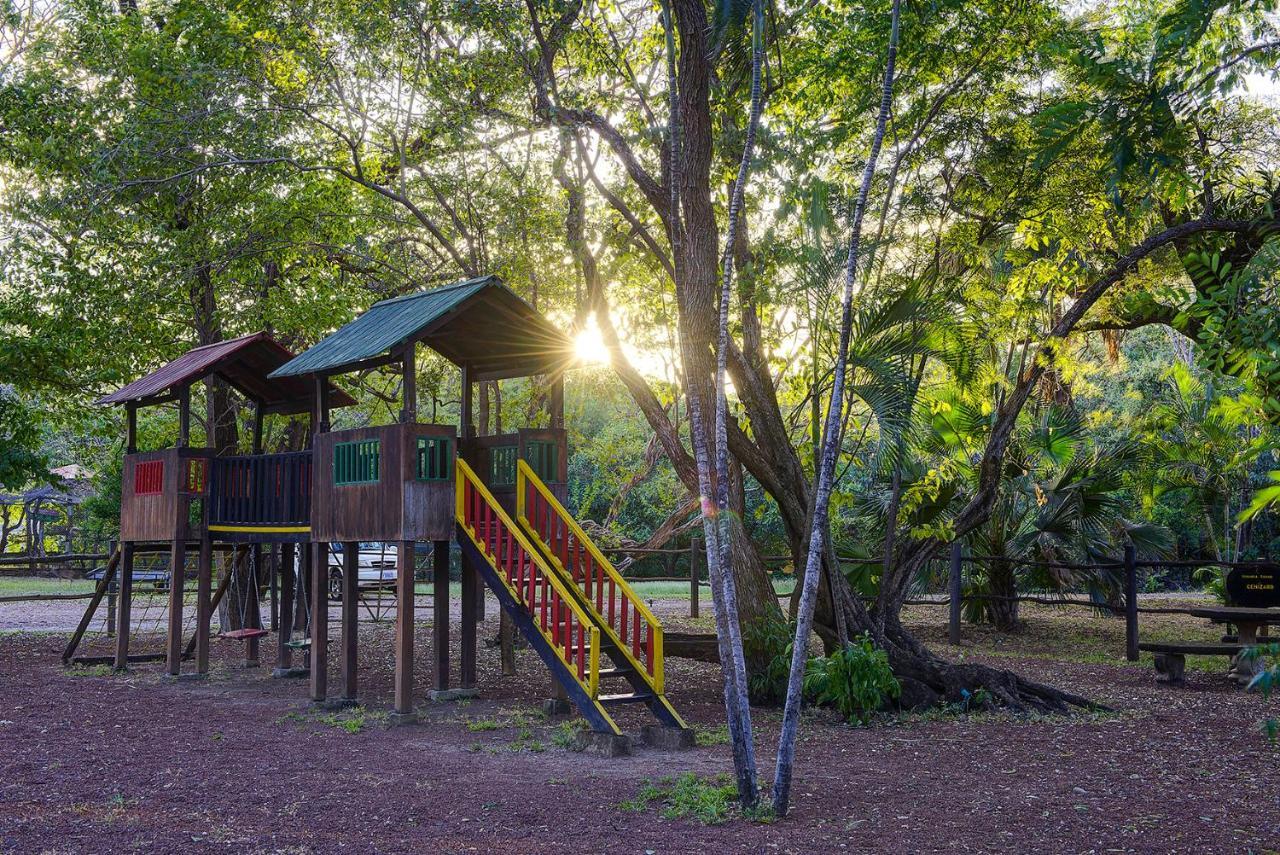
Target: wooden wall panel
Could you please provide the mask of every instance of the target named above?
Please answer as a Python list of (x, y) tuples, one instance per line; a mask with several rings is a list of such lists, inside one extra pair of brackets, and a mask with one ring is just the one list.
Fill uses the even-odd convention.
[[(121, 541), (137, 542), (168, 541), (198, 537), (203, 529), (203, 524), (191, 525), (188, 516), (190, 498), (201, 498), (184, 492), (187, 460), (191, 458), (208, 458), (207, 449), (184, 449), (170, 448), (125, 456), (122, 474), (121, 515)], [(140, 495), (134, 492), (138, 464), (160, 461), (163, 465), (162, 485), (160, 492)]]
[(404, 495), (403, 510), (403, 534), (398, 540), (433, 541), (451, 539), (454, 531), (456, 470), (451, 459), (449, 469), (449, 477), (445, 480), (420, 481), (417, 477), (417, 441), (419, 437), (443, 437), (449, 440), (451, 455), (456, 458), (457, 450), (456, 428), (451, 425), (409, 423), (401, 426)]
[[(338, 542), (368, 540), (400, 540), (401, 494), (398, 476), (401, 464), (401, 448), (396, 431), (400, 425), (391, 425), (317, 434), (314, 445), (311, 538), (317, 542)], [(334, 447), (340, 443), (380, 439), (379, 481), (338, 486), (334, 484)]]
[[(451, 454), (457, 455), (456, 429), (452, 426), (408, 423), (320, 434), (315, 443), (311, 523), (313, 540), (323, 542), (360, 541), (425, 541), (450, 539), (453, 531), (454, 478), (440, 481), (421, 481), (417, 480), (416, 447), (420, 435), (450, 438)], [(335, 444), (375, 438), (380, 440), (381, 462), (378, 483), (334, 485), (333, 458)]]

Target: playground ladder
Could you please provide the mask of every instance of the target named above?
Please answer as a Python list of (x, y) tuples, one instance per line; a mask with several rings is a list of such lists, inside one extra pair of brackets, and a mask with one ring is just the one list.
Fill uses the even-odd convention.
[[(505, 511), (465, 461), (457, 459), (456, 516), (459, 543), (515, 625), (551, 671), (577, 709), (597, 732), (621, 733), (607, 708), (621, 704), (642, 703), (666, 726), (686, 727), (663, 694), (662, 637), (658, 621), (522, 460), (519, 465), (518, 523)], [(551, 547), (560, 541), (541, 539), (553, 530), (558, 532), (571, 526), (573, 544), (592, 558), (575, 564)], [(539, 528), (523, 518), (525, 492), (534, 492), (540, 499), (530, 506), (541, 508), (545, 518), (557, 520), (551, 528)], [(601, 679), (625, 679), (632, 691), (602, 695)], [(601, 653), (613, 666), (601, 669)], [(589, 580), (575, 574), (593, 572)]]

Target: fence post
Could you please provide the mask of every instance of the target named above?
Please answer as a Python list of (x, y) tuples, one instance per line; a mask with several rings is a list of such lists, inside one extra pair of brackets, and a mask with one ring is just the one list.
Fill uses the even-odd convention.
[(1137, 584), (1136, 577), (1136, 551), (1132, 542), (1125, 545), (1124, 555), (1126, 626), (1126, 660), (1135, 661), (1139, 660), (1138, 638)]
[(699, 601), (701, 569), (702, 563), (705, 559), (705, 546), (702, 538), (695, 537), (691, 539), (689, 561), (690, 583), (690, 617), (694, 618), (699, 617), (700, 607)]
[(961, 640), (960, 633), (961, 610), (962, 604), (962, 572), (963, 566), (962, 543), (956, 540), (951, 546), (950, 559), (949, 590), (950, 599), (949, 606), (949, 644), (954, 645), (959, 645)]

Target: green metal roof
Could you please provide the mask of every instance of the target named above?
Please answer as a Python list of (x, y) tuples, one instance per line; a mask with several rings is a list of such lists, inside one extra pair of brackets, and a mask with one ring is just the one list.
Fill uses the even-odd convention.
[(308, 374), (339, 374), (377, 356), (393, 355), (409, 341), (419, 340), (455, 363), (471, 365), (476, 380), (544, 373), (565, 368), (572, 360), (572, 344), (565, 335), (494, 276), (484, 276), (429, 290), (382, 301), (270, 374), (274, 378)]

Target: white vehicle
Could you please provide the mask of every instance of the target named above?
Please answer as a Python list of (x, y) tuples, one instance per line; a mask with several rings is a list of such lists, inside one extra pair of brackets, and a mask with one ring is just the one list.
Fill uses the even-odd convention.
[[(397, 548), (395, 544), (376, 542), (359, 542), (357, 587), (361, 591), (394, 588), (397, 580)], [(328, 588), (330, 601), (341, 601), (343, 588), (343, 543), (330, 544), (328, 564)]]

